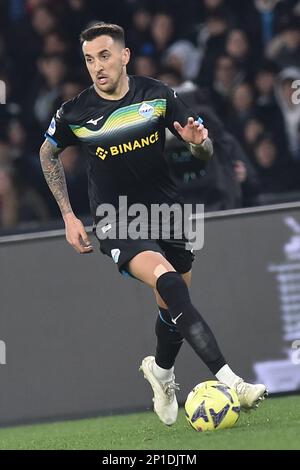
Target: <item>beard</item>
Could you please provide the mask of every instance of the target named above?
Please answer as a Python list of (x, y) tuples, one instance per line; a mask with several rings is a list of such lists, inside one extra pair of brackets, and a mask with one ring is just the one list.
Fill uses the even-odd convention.
[(97, 78), (95, 82), (94, 83), (98, 90), (103, 93), (110, 94), (110, 95), (115, 93), (117, 91), (122, 75), (122, 69), (115, 79), (108, 78), (106, 83), (101, 85), (101, 84)]

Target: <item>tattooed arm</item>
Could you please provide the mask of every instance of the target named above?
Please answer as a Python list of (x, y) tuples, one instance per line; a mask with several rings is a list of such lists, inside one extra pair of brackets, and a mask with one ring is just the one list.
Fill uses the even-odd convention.
[(53, 145), (46, 139), (43, 144), (40, 150), (40, 159), (42, 167), (43, 172), (47, 183), (55, 198), (61, 211), (63, 218), (67, 214), (73, 212), (70, 204), (62, 161), (59, 156), (59, 153), (64, 149), (59, 149)]
[(69, 199), (63, 165), (59, 153), (64, 149), (59, 149), (53, 145), (46, 139), (40, 149), (40, 159), (43, 172), (47, 183), (51, 191), (55, 198), (60, 209), (65, 223), (67, 240), (78, 253), (87, 253), (92, 251), (93, 249), (83, 225), (73, 212)]
[(213, 154), (213, 145), (211, 140), (208, 136), (201, 144), (189, 144), (189, 147), (191, 152), (194, 157), (207, 162), (212, 156)]

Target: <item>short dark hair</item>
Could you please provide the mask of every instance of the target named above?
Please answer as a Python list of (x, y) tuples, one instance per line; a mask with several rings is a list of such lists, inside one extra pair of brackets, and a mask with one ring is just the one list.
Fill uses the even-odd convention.
[(124, 30), (121, 26), (114, 24), (101, 22), (92, 25), (80, 33), (80, 39), (81, 45), (85, 41), (91, 41), (96, 38), (100, 36), (105, 35), (110, 36), (113, 40), (121, 42), (125, 47), (125, 37)]

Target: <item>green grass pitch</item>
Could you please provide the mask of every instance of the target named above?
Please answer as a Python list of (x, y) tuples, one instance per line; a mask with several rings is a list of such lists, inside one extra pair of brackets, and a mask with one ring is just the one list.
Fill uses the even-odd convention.
[(136, 450), (140, 449), (151, 450), (187, 450), (210, 449), (300, 449), (299, 431), (300, 427), (300, 395), (266, 400), (258, 410), (250, 413), (242, 413), (236, 425), (231, 429), (221, 430), (213, 432), (199, 433), (193, 430), (186, 421), (183, 409), (181, 409), (177, 423), (171, 427), (163, 426), (153, 412), (61, 422), (49, 424), (22, 426), (0, 429), (0, 449), (23, 449), (27, 450), (52, 449)]

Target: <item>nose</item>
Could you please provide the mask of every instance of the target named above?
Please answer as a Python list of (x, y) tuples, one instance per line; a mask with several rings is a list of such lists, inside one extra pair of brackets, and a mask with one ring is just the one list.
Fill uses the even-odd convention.
[(97, 73), (103, 70), (103, 65), (102, 67), (101, 61), (97, 60), (96, 59), (95, 66), (95, 70)]

